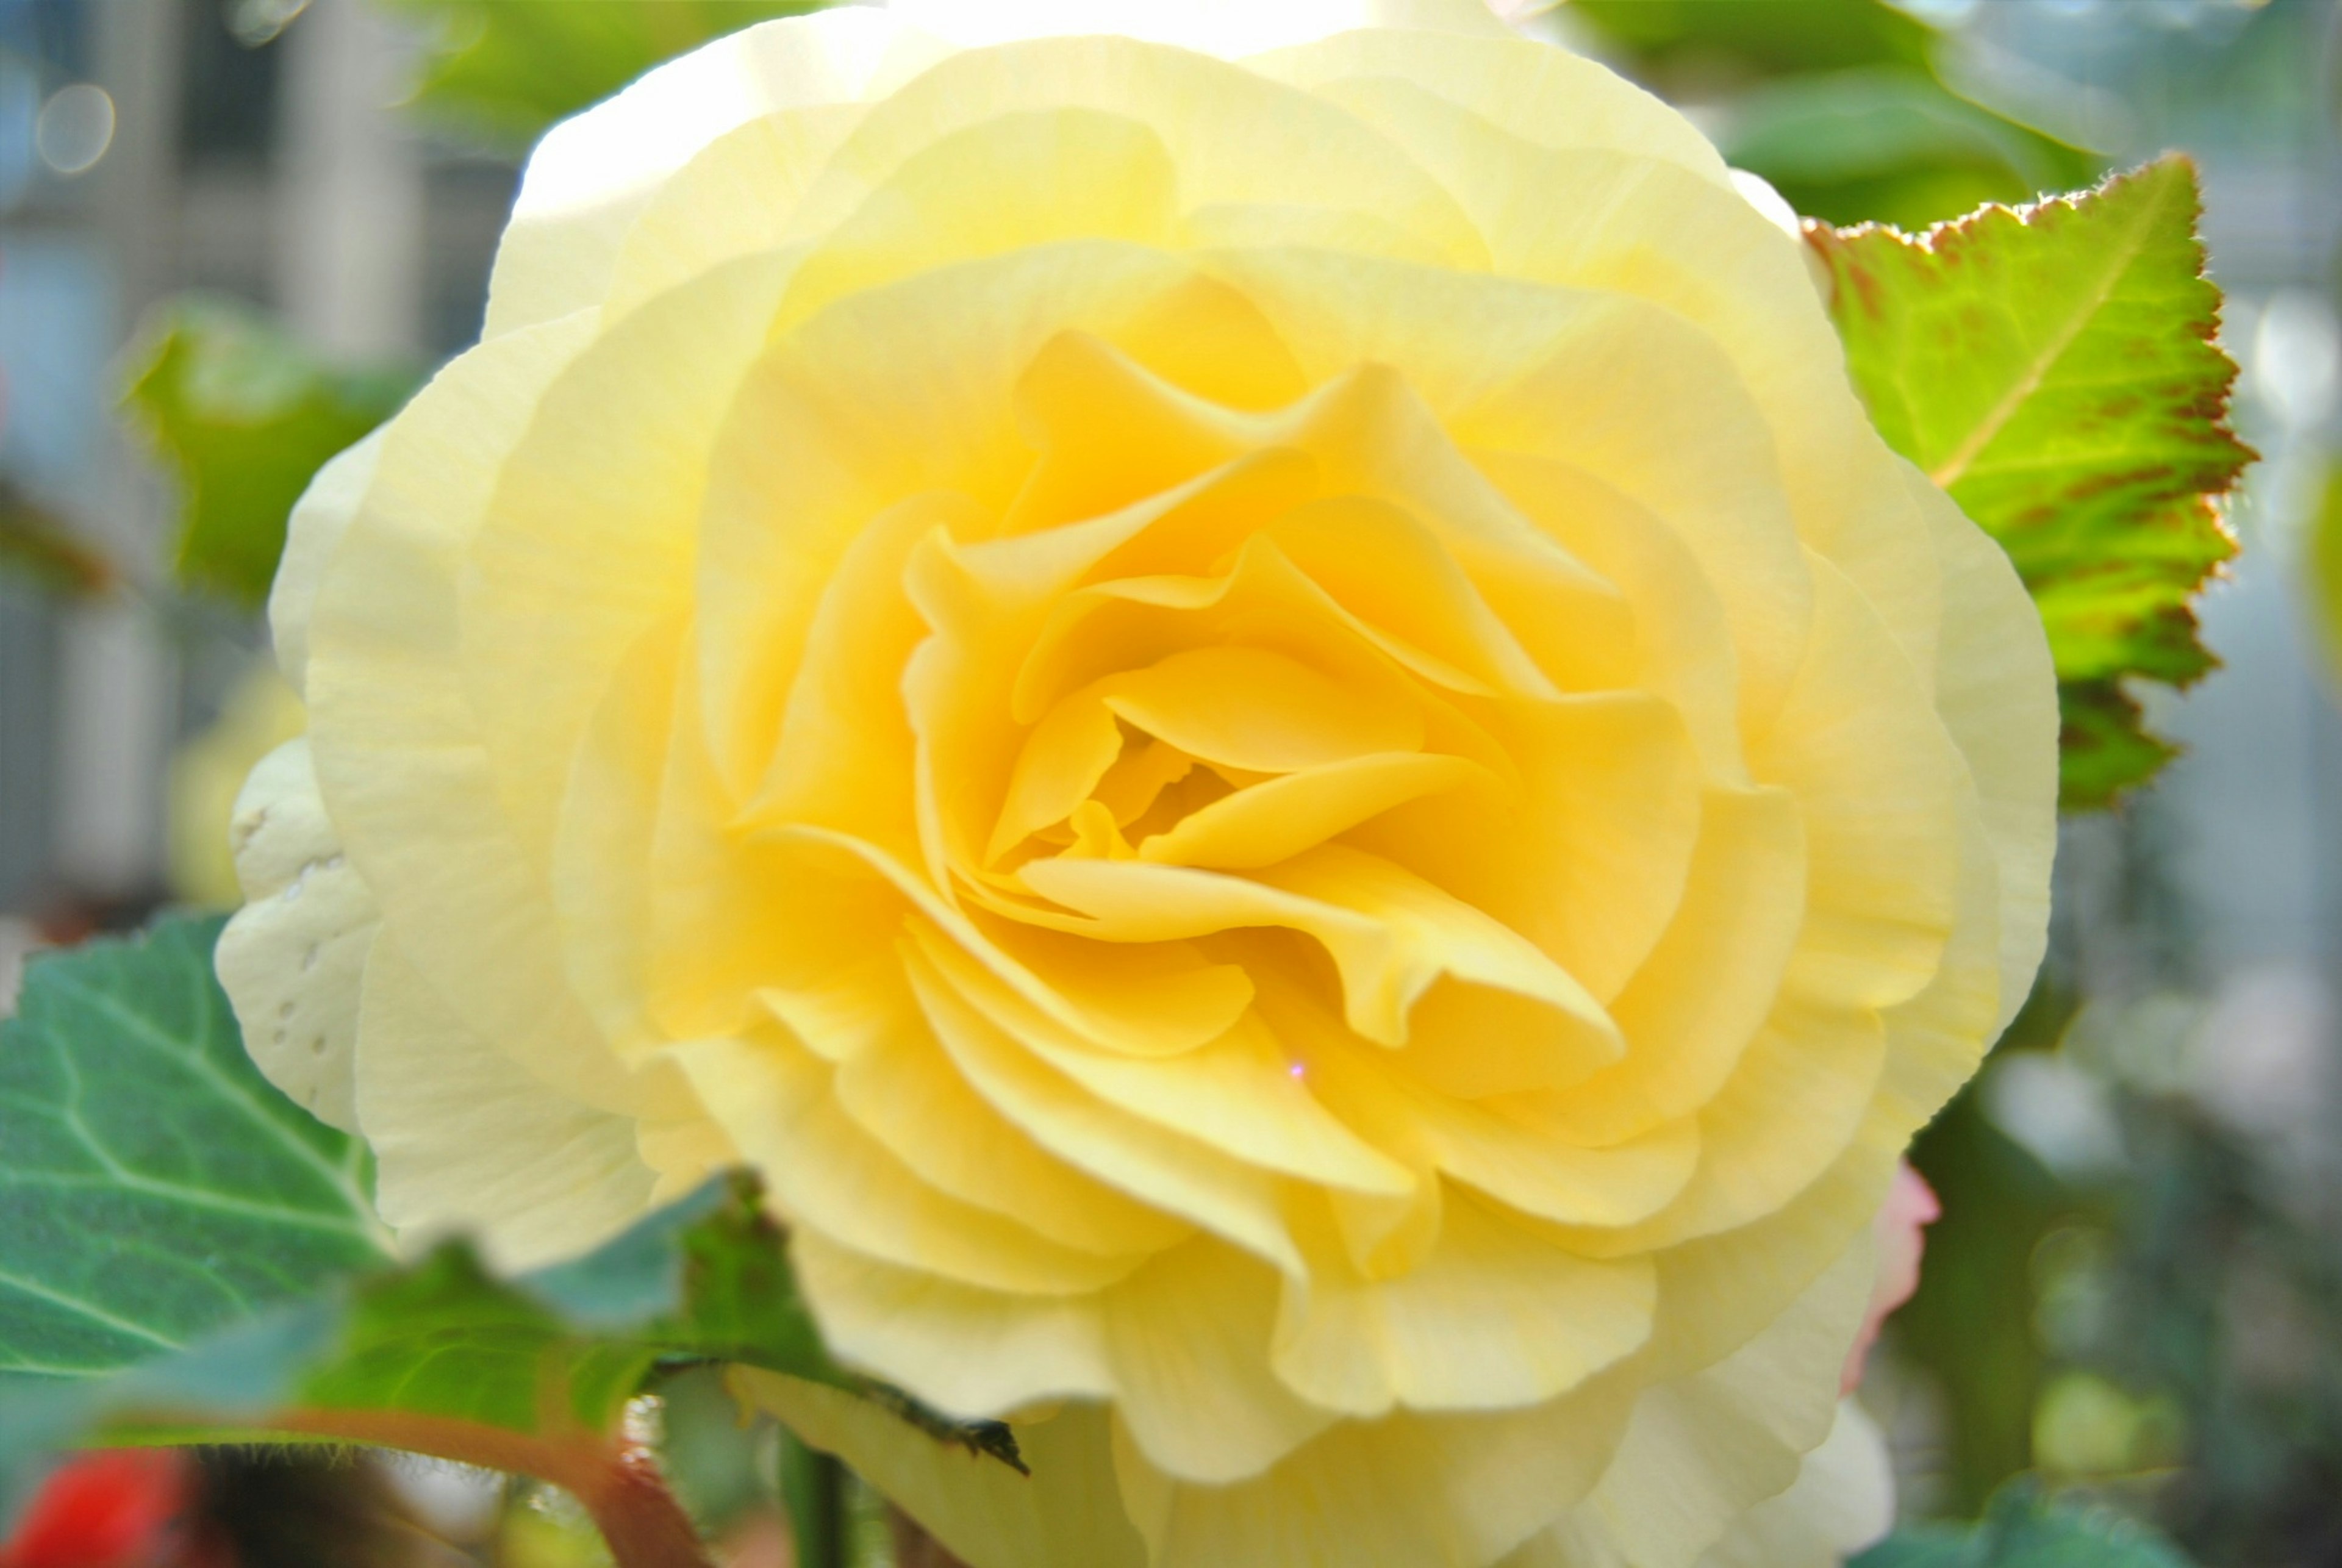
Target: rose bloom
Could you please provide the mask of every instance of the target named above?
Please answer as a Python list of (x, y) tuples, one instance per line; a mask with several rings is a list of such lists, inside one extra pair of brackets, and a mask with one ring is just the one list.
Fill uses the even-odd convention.
[(1801, 252), (1680, 115), (1599, 67), (1456, 3), (936, 5), (775, 22), (684, 57), (549, 135), (532, 159), (495, 265), (482, 341), (316, 482), (296, 514), (271, 613), (311, 730), (255, 771), (235, 829), (248, 902), (219, 951), (255, 1058), (286, 1092), (373, 1144), (385, 1218), (413, 1233), (468, 1226), (516, 1265), (579, 1250), (728, 1164), (760, 1175), (835, 1352), (941, 1411), (1015, 1422), (1035, 1479), (936, 1443), (871, 1403), (776, 1376), (741, 1381), (811, 1441), (837, 1449), (977, 1568), (1679, 1567), (1735, 1546), (1826, 1439), (1874, 1274), (1869, 1231), (1907, 1138), (1965, 1079), (2025, 993), (2044, 938), (2056, 774), (2054, 684), (2041, 625), (2003, 555), (1868, 424)]

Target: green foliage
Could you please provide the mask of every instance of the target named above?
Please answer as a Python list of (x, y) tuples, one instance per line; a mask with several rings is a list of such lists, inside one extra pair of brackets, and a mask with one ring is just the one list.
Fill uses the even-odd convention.
[(1719, 132), (1719, 145), (1732, 164), (1765, 177), (1801, 214), (1839, 225), (1875, 221), (1916, 228), (1989, 202), (2026, 203), (2040, 191), (2067, 189), (2087, 182), (2099, 172), (2096, 158), (1953, 94), (1922, 68), (1896, 65), (1783, 77), (1758, 85), (1735, 99)]
[(253, 1069), (209, 964), (218, 920), (166, 920), (138, 943), (105, 942), (34, 962), (25, 982), (18, 1016), (0, 1025), (0, 1397), (29, 1379), (100, 1376), (152, 1358), (386, 1256), (366, 1200), (364, 1149), (286, 1101)]
[(2121, 683), (2132, 677), (2183, 685), (2214, 666), (2198, 636), (2190, 600), (2236, 547), (2216, 508), (2252, 456), (2225, 421), (2236, 366), (2216, 345), (2220, 294), (2204, 275), (2195, 170), (2171, 156), (2090, 191), (2019, 212), (1992, 206), (1917, 238), (1882, 228), (1810, 231), (1834, 284), (1834, 310), (1857, 383), (1887, 441), (1936, 479), (2007, 549), (2042, 611), (2057, 663), (2067, 724), (2062, 794), (2069, 809), (2099, 807), (2153, 774), (2170, 748), (2145, 732)]
[(1927, 23), (1884, 0), (1574, 0), (1566, 14), (1670, 98), (1711, 103), (1718, 145), (1734, 165), (1764, 176), (1801, 213), (1836, 225), (1878, 220), (1916, 228), (1990, 201), (2024, 202), (2044, 189), (2071, 189), (2101, 172), (2096, 157), (1955, 93), (1934, 72), (1937, 35)]
[(2020, 1480), (1997, 1494), (1982, 1521), (1974, 1526), (1931, 1525), (1905, 1529), (1851, 1561), (1848, 1568), (2187, 1568), (2187, 1562), (2170, 1543), (2137, 1524), (2102, 1510), (2060, 1506), (2047, 1500), (2034, 1483)]
[(1569, 15), (1589, 25), (1646, 69), (1739, 73), (1812, 72), (1883, 65), (1925, 64), (1933, 42), (1932, 30), (1918, 18), (1881, 0), (1570, 0)]
[(292, 507), (320, 465), (395, 413), (416, 383), (414, 375), (390, 370), (351, 371), (329, 365), (247, 306), (191, 296), (166, 306), (146, 332), (146, 345), (125, 401), (176, 473), (182, 495), (175, 567), (181, 581), (255, 607), (265, 598), (275, 574)]
[(1947, 1470), (1950, 1503), (1962, 1510), (1975, 1509), (2010, 1476), (2030, 1467), (2034, 1406), (2045, 1375), (2045, 1355), (2034, 1334), (2033, 1256), (2045, 1235), (2083, 1213), (2083, 1202), (2029, 1153), (1994, 1125), (1971, 1091), (1947, 1107), (1913, 1146), (1912, 1162), (1938, 1191), (1959, 1194), (1930, 1229), (1919, 1292), (1892, 1320), (1896, 1343), (1905, 1354), (1933, 1372), (1947, 1407)]
[(841, 1568), (849, 1561), (846, 1467), (834, 1456), (809, 1447), (785, 1430), (778, 1447), (779, 1490), (789, 1520), (796, 1568)]
[(382, 5), (427, 25), (431, 45), (412, 101), (428, 117), (509, 147), (525, 146), (548, 125), (613, 94), (654, 65), (714, 37), (774, 17), (817, 10), (822, 0), (381, 0)]
[(165, 921), (141, 942), (97, 944), (33, 965), (17, 1017), (0, 1031), (0, 1516), (45, 1453), (65, 1443), (347, 1442), (393, 1446), (534, 1474), (594, 1499), (641, 1491), (618, 1432), (626, 1405), (659, 1372), (720, 1362), (781, 1371), (863, 1392), (941, 1440), (1020, 1463), (1005, 1425), (954, 1423), (836, 1366), (799, 1295), (781, 1237), (746, 1177), (716, 1181), (581, 1258), (511, 1280), (498, 1279), (465, 1242), (450, 1241), (406, 1264), (392, 1264), (366, 1202), (363, 1148), (295, 1106), (253, 1070), (210, 968), (217, 919)]

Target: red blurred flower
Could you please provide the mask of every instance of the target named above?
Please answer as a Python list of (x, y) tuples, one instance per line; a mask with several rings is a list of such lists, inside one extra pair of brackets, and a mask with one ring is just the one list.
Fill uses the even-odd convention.
[(15, 1536), (0, 1545), (0, 1568), (164, 1568), (175, 1537), (175, 1527), (188, 1504), (190, 1487), (185, 1456), (171, 1450), (101, 1451), (74, 1459), (50, 1478), (32, 1504)]

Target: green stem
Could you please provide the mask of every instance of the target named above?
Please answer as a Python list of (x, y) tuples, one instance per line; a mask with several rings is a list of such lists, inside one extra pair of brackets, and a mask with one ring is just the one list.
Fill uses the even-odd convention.
[(795, 1541), (796, 1568), (849, 1568), (845, 1466), (834, 1456), (811, 1448), (785, 1429), (780, 1433), (779, 1483)]

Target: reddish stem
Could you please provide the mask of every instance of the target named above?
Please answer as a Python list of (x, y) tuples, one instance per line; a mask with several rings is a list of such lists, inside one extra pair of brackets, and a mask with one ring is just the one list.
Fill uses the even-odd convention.
[(463, 1420), (405, 1413), (297, 1410), (268, 1423), (272, 1429), (410, 1452), (481, 1467), (532, 1476), (568, 1491), (585, 1509), (603, 1535), (618, 1568), (714, 1568), (696, 1531), (667, 1487), (651, 1454), (640, 1446), (613, 1443), (584, 1434), (565, 1440), (546, 1439)]

